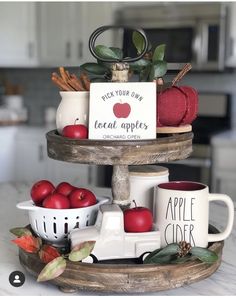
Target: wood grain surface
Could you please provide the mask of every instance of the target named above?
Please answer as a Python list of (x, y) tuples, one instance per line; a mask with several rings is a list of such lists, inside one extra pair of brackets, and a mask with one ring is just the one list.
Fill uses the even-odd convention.
[(53, 159), (75, 163), (106, 165), (122, 165), (145, 164), (152, 164), (188, 158), (192, 151), (192, 145), (193, 133), (191, 132), (169, 136), (163, 136), (152, 140), (130, 141), (112, 141), (90, 140), (89, 139), (83, 140), (79, 140), (66, 138), (59, 135), (56, 130), (46, 133), (48, 156)]
[[(217, 253), (219, 257), (217, 262), (210, 264), (204, 263), (197, 260), (187, 262), (183, 264), (168, 265), (142, 264), (137, 264), (132, 260), (125, 261), (123, 260), (109, 260), (109, 263), (101, 262), (94, 264), (89, 264), (78, 262), (73, 262), (67, 261), (67, 266), (63, 274), (50, 282), (58, 286), (62, 290), (66, 292), (78, 290), (93, 291), (112, 294), (113, 293), (120, 294), (157, 292), (180, 287), (206, 278), (213, 274), (220, 266), (224, 241), (210, 244), (209, 249)], [(45, 265), (40, 260), (37, 254), (31, 254), (19, 249), (19, 258), (22, 265), (28, 272), (36, 277)], [(211, 233), (218, 232), (214, 227), (210, 228)]]

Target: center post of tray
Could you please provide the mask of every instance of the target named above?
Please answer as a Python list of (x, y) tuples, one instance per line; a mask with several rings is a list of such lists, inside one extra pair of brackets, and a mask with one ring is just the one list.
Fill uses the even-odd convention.
[(124, 209), (130, 205), (130, 191), (129, 172), (128, 165), (113, 165), (112, 184), (112, 189), (113, 203), (117, 204), (123, 209)]

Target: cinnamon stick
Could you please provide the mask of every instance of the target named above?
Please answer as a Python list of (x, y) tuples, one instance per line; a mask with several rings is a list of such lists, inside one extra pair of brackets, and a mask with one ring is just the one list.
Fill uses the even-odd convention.
[(61, 77), (59, 76), (58, 75), (55, 71), (53, 74), (52, 72), (52, 76), (51, 79), (55, 85), (59, 86), (60, 89), (64, 91), (75, 91), (72, 87), (65, 83)]
[(89, 91), (90, 89), (90, 80), (87, 74), (83, 72), (82, 74), (81, 72), (80, 78), (85, 88), (85, 90)]
[(71, 76), (70, 80), (77, 86), (79, 92), (80, 91), (84, 91), (86, 90), (84, 86), (83, 85), (82, 81), (78, 78), (77, 77), (75, 74), (71, 74)]

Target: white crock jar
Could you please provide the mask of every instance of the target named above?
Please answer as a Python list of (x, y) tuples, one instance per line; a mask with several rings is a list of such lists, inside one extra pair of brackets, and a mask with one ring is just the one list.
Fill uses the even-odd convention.
[(149, 208), (153, 213), (154, 195), (154, 187), (159, 184), (169, 181), (169, 170), (163, 166), (149, 165), (145, 165), (139, 166), (129, 166), (130, 190), (130, 196), (131, 206), (133, 205), (132, 202), (134, 199), (137, 205), (137, 206)]
[(62, 131), (65, 126), (69, 125), (78, 124), (83, 124), (87, 126), (88, 127), (89, 102), (89, 92), (87, 91), (61, 91), (60, 93), (61, 99), (61, 101), (57, 109), (56, 116), (56, 125), (59, 135)]

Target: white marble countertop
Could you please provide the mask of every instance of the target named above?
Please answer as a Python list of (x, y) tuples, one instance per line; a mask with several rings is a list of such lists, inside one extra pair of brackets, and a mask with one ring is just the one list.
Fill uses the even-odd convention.
[[(26, 211), (19, 210), (15, 207), (17, 202), (21, 202), (29, 199), (30, 184), (8, 183), (2, 183), (0, 186), (0, 208), (1, 212), (0, 221), (0, 260), (1, 264), (0, 269), (0, 295), (8, 296), (12, 295), (16, 296), (60, 296), (65, 294), (59, 291), (57, 287), (48, 282), (42, 283), (37, 283), (35, 278), (25, 271), (20, 264), (18, 257), (18, 248), (9, 241), (15, 237), (8, 231), (14, 227), (24, 226), (28, 224), (28, 216)], [(236, 259), (235, 255), (236, 237), (236, 222), (235, 220), (233, 230), (230, 236), (225, 242), (221, 266), (215, 273), (206, 279), (198, 282), (175, 289), (156, 293), (147, 293), (144, 295), (165, 296), (193, 296), (202, 295), (206, 296), (231, 295), (236, 295)], [(220, 203), (212, 202), (210, 210), (210, 223), (217, 227), (219, 230), (223, 230), (226, 220), (226, 208)], [(10, 273), (17, 270), (23, 272), (26, 277), (25, 283), (20, 287), (12, 287), (8, 280)], [(75, 293), (66, 295), (76, 296), (97, 295), (95, 293), (79, 291)], [(103, 190), (96, 190), (96, 194), (101, 195), (106, 195), (110, 193), (108, 189), (105, 194)], [(102, 293), (96, 293), (99, 295)]]

